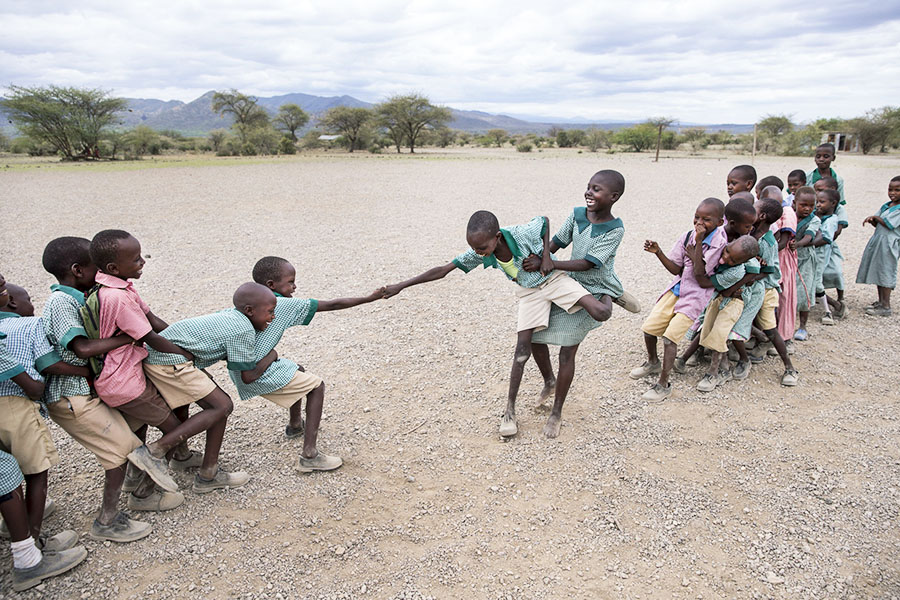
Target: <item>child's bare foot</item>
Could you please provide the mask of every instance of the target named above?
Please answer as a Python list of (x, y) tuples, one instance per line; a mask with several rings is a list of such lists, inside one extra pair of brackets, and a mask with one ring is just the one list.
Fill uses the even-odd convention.
[(554, 396), (556, 385), (556, 378), (544, 382), (544, 387), (540, 393), (538, 405), (537, 405), (536, 409), (540, 411), (546, 411), (550, 409), (550, 405), (546, 401)]
[(561, 416), (551, 414), (543, 429), (543, 432), (546, 438), (551, 439), (557, 438), (559, 434), (561, 425)]

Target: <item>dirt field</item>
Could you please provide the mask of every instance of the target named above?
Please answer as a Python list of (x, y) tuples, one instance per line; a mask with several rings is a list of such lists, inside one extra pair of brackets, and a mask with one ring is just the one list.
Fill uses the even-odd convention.
[[(138, 237), (150, 258), (137, 287), (156, 313), (170, 322), (224, 308), (259, 256), (276, 253), (297, 266), (298, 295), (324, 299), (364, 293), (444, 263), (465, 249), (464, 224), (474, 209), (492, 209), (505, 225), (547, 214), (554, 232), (573, 206), (582, 204), (586, 182), (598, 168), (618, 169), (626, 176), (626, 193), (613, 210), (627, 226), (616, 264), (622, 282), (645, 306), (641, 316), (619, 310), (582, 344), (559, 439), (548, 442), (540, 432), (547, 415), (534, 409), (542, 381), (532, 361), (527, 367), (520, 397), (519, 437), (504, 444), (497, 435), (515, 339), (514, 286), (493, 271), (454, 272), (441, 282), (415, 287), (388, 301), (315, 317), (309, 327), (289, 331), (278, 350), (326, 379), (326, 410), (319, 446), (346, 461), (337, 472), (302, 476), (294, 471), (301, 442), (284, 438), (285, 412), (260, 398), (236, 403), (221, 456), (224, 468), (247, 470), (253, 479), (241, 489), (201, 496), (190, 493), (190, 476), (178, 476), (188, 501), (171, 513), (137, 515), (155, 525), (153, 536), (125, 546), (94, 542), (86, 535), (99, 502), (102, 473), (92, 456), (53, 426), (62, 461), (51, 473), (50, 493), (61, 509), (45, 523), (49, 533), (68, 527), (81, 533), (90, 556), (78, 569), (21, 595), (11, 593), (9, 545), (0, 543), (0, 598), (888, 598), (900, 596), (900, 468), (897, 349), (900, 318), (866, 317), (862, 308), (876, 299), (874, 287), (848, 285), (849, 317), (826, 329), (812, 313), (810, 342), (796, 344), (800, 387), (780, 387), (781, 362), (770, 357), (746, 379), (704, 396), (694, 390), (702, 369), (675, 378), (676, 393), (662, 405), (648, 405), (639, 398), (651, 382), (630, 380), (627, 372), (645, 359), (639, 326), (670, 276), (641, 243), (654, 238), (665, 250), (690, 226), (695, 205), (706, 196), (725, 198), (725, 175), (749, 156), (668, 158), (654, 164), (650, 155), (477, 150), (399, 156), (354, 154), (134, 170), (88, 166), (0, 171), (5, 239), (0, 269), (9, 281), (29, 288), (39, 312), (53, 281), (39, 266), (43, 245), (53, 237), (123, 227)], [(845, 179), (851, 227), (840, 237), (849, 284), (872, 229), (859, 224), (885, 201), (889, 178), (900, 173), (899, 158), (840, 156), (834, 166)], [(760, 176), (814, 167), (811, 158), (756, 158)], [(221, 364), (211, 370), (222, 387), (237, 398)]]

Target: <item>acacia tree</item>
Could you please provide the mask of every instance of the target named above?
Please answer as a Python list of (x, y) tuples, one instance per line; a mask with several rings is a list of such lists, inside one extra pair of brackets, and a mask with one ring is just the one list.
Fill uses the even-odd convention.
[(88, 154), (98, 146), (104, 130), (117, 121), (116, 114), (127, 107), (125, 99), (112, 97), (104, 90), (54, 86), (42, 87), (27, 87), (10, 85), (10, 96), (0, 102), (13, 124), (27, 137), (47, 143), (66, 159), (74, 159)]
[(507, 131), (500, 129), (492, 129), (487, 132), (485, 137), (495, 144), (498, 148), (502, 147), (503, 143), (507, 141), (508, 137), (509, 137)]
[(387, 131), (389, 136), (394, 141), (399, 153), (401, 141), (405, 139), (412, 154), (421, 131), (427, 126), (437, 128), (444, 125), (452, 119), (452, 113), (448, 108), (432, 105), (426, 97), (416, 94), (393, 96), (375, 107), (375, 111), (379, 118), (379, 122)]
[(269, 118), (265, 110), (259, 106), (257, 98), (239, 92), (234, 89), (223, 92), (215, 92), (212, 99), (212, 110), (223, 115), (230, 114), (234, 117), (235, 121), (233, 126), (238, 133), (242, 144), (246, 142), (250, 129), (262, 127), (268, 124)]
[(663, 131), (674, 123), (675, 123), (676, 119), (669, 117), (657, 117), (648, 119), (647, 123), (657, 128), (657, 134), (656, 153), (654, 162), (658, 162), (659, 154)]
[(363, 128), (373, 117), (372, 113), (369, 109), (343, 106), (337, 106), (328, 110), (320, 120), (321, 125), (330, 131), (340, 133), (349, 143), (349, 151), (353, 152), (360, 137), (361, 132)]
[(296, 135), (296, 131), (308, 123), (310, 116), (299, 106), (293, 103), (290, 103), (279, 106), (279, 112), (272, 121), (278, 129), (288, 132), (292, 141), (296, 142), (298, 139)]
[(787, 134), (791, 133), (794, 129), (794, 125), (788, 115), (768, 115), (757, 124), (757, 127), (764, 144), (764, 152), (768, 151), (770, 143), (777, 149)]

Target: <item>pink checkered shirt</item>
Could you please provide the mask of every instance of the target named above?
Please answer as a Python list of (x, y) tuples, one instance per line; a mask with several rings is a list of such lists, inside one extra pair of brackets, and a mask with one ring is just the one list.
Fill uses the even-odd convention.
[[(131, 282), (98, 271), (95, 281), (104, 286), (100, 291), (100, 338), (107, 338), (121, 332), (137, 340), (142, 338), (153, 330), (146, 315), (150, 310), (149, 306), (142, 300)], [(106, 355), (101, 373), (95, 381), (95, 388), (102, 401), (112, 407), (119, 406), (137, 398), (144, 392), (146, 385), (142, 364), (148, 353), (141, 345), (130, 344), (116, 349)]]

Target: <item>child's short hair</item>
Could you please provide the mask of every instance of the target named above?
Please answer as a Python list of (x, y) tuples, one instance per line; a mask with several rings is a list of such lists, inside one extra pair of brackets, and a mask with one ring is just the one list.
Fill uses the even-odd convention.
[(828, 188), (823, 190), (820, 192), (833, 202), (837, 205), (840, 201), (840, 195), (836, 190)]
[(814, 188), (808, 186), (804, 186), (797, 189), (795, 193), (795, 200), (799, 200), (802, 194), (804, 196), (808, 195), (814, 198), (816, 193)]
[(499, 222), (496, 216), (492, 212), (481, 210), (472, 214), (467, 225), (467, 234), (480, 233), (484, 232), (490, 235), (496, 234), (499, 230)]
[(748, 181), (752, 180), (755, 183), (757, 180), (757, 173), (754, 167), (750, 165), (742, 164), (744, 165), (739, 165), (733, 168), (730, 172), (737, 172), (739, 176)]
[(291, 264), (286, 259), (274, 256), (266, 256), (259, 260), (254, 266), (252, 272), (252, 276), (254, 281), (259, 284), (266, 285), (266, 281), (277, 281), (281, 275), (284, 266)]
[(745, 217), (751, 217), (755, 219), (756, 215), (756, 211), (752, 202), (744, 198), (739, 197), (737, 198), (733, 197), (725, 207), (724, 215), (730, 221), (740, 221)]
[(834, 144), (829, 142), (826, 142), (821, 144), (817, 146), (816, 150), (823, 149), (829, 149), (833, 157), (836, 155), (836, 150)]
[(900, 175), (893, 177), (890, 181), (891, 183), (896, 182), (900, 182)]
[(608, 185), (612, 192), (618, 192), (620, 196), (624, 193), (625, 185), (625, 180), (623, 175), (617, 171), (608, 169), (599, 171), (593, 175), (591, 179), (598, 178)]
[(757, 239), (750, 235), (743, 235), (733, 242), (737, 245), (741, 252), (746, 254), (751, 257), (755, 256), (759, 254), (759, 245)]
[(784, 191), (784, 183), (779, 177), (772, 175), (763, 178), (757, 183), (757, 187), (761, 190), (769, 186), (775, 186)]
[(780, 219), (783, 213), (783, 209), (780, 201), (770, 197), (766, 197), (757, 201), (761, 206), (761, 210), (767, 215), (770, 220), (769, 223), (773, 223)]
[(127, 231), (110, 229), (111, 230), (104, 230), (96, 234), (91, 241), (89, 250), (91, 261), (101, 270), (105, 269), (108, 264), (115, 262), (117, 255), (119, 242), (132, 236)]
[(821, 181), (823, 185), (830, 189), (838, 190), (838, 186), (837, 181), (833, 178), (829, 176), (824, 176), (826, 177), (822, 177), (817, 181)]
[(725, 211), (725, 205), (719, 198), (710, 197), (705, 199), (700, 202), (699, 206), (708, 206), (712, 207), (715, 211), (715, 215), (720, 219), (724, 217)]
[(85, 266), (93, 263), (90, 254), (91, 241), (80, 237), (65, 236), (57, 238), (48, 243), (44, 250), (42, 257), (42, 265), (44, 269), (58, 279), (65, 277), (70, 271), (72, 265), (77, 264)]
[(806, 174), (803, 170), (799, 169), (794, 169), (796, 170), (791, 171), (788, 176), (788, 180), (793, 179), (798, 179), (803, 183), (801, 184), (806, 184), (807, 180), (806, 178)]

